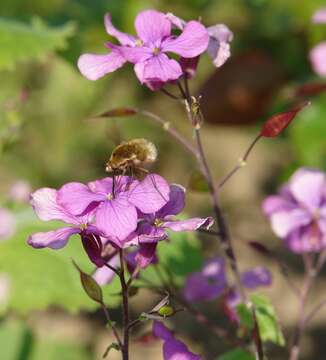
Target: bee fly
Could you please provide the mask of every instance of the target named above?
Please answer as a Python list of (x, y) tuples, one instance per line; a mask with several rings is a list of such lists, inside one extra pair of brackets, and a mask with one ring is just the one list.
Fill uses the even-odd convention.
[(155, 162), (157, 158), (157, 150), (154, 144), (143, 138), (139, 138), (124, 142), (120, 144), (113, 150), (109, 160), (106, 165), (106, 171), (111, 173), (111, 172), (115, 175), (122, 174), (126, 174), (128, 171), (134, 176), (138, 179), (142, 179), (149, 172), (143, 167)]

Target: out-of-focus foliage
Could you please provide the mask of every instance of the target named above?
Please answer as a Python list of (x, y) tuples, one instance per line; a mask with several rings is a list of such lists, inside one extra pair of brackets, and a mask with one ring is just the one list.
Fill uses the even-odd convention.
[(254, 360), (255, 358), (253, 355), (244, 350), (240, 349), (237, 349), (233, 350), (229, 351), (231, 352), (226, 353), (219, 357), (218, 358), (217, 360)]
[[(57, 251), (46, 249), (36, 250), (26, 244), (26, 240), (30, 234), (40, 231), (49, 231), (51, 228), (34, 221), (31, 213), (19, 215), (26, 218), (13, 238), (0, 244), (0, 273), (7, 275), (9, 280), (9, 289), (8, 299), (1, 304), (2, 313), (9, 309), (14, 310), (20, 313), (27, 313), (28, 311), (46, 309), (50, 306), (58, 306), (69, 311), (77, 312), (81, 309), (94, 309), (99, 306), (88, 298), (81, 286), (78, 273), (72, 263), (72, 258), (84, 269), (90, 272), (94, 270), (83, 250), (79, 237), (72, 238), (69, 243), (64, 249)], [(120, 300), (119, 294), (119, 282), (116, 280), (105, 289), (105, 300), (109, 306), (117, 306)]]
[(26, 60), (34, 60), (32, 59), (42, 60), (48, 54), (56, 50), (61, 50), (67, 47), (67, 38), (73, 35), (74, 31), (74, 26), (71, 22), (57, 29), (48, 27), (41, 18), (33, 18), (30, 25), (13, 20), (9, 20), (4, 18), (0, 18), (0, 70), (13, 70), (18, 61)]
[(76, 344), (64, 343), (49, 339), (36, 339), (30, 329), (23, 322), (16, 319), (10, 319), (4, 322), (0, 328), (0, 335), (1, 357), (6, 360), (15, 360), (19, 359), (30, 360), (54, 360), (58, 359), (67, 360), (90, 360), (91, 358), (89, 352), (83, 347)]
[[(184, 282), (186, 276), (192, 272), (197, 271), (201, 268), (203, 261), (199, 239), (191, 233), (173, 233), (170, 237), (169, 243), (163, 242), (159, 242), (157, 253), (159, 261), (159, 272), (163, 275), (163, 279), (166, 281), (172, 280), (175, 285), (181, 286)], [(162, 285), (162, 279), (155, 270), (155, 265), (149, 267), (142, 272), (142, 278), (149, 280), (153, 285)]]

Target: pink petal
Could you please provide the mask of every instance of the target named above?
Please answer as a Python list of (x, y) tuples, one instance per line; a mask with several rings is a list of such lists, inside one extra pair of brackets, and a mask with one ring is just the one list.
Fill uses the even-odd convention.
[(231, 55), (230, 48), (230, 43), (233, 38), (233, 34), (228, 28), (228, 27), (223, 24), (218, 24), (207, 28), (209, 36), (209, 42), (207, 50), (212, 59), (215, 66), (218, 67), (222, 66)]
[(167, 19), (171, 22), (173, 26), (180, 30), (183, 30), (186, 25), (186, 21), (176, 16), (172, 13), (167, 13), (166, 16)]
[(326, 76), (326, 43), (325, 41), (320, 43), (316, 46), (310, 51), (310, 59), (313, 69), (318, 75), (322, 76)]
[(164, 218), (165, 216), (172, 215), (176, 215), (180, 213), (183, 209), (185, 205), (185, 188), (180, 185), (171, 185), (170, 188), (169, 200), (167, 204), (157, 213), (156, 217), (160, 218)]
[(172, 52), (186, 58), (192, 58), (197, 56), (204, 52), (208, 48), (209, 37), (208, 33), (206, 29), (203, 25), (196, 21), (189, 21), (185, 27), (181, 35), (176, 38), (169, 37), (162, 42), (162, 52)]
[(293, 196), (302, 206), (306, 207), (309, 211), (313, 212), (320, 207), (323, 198), (323, 193), (326, 186), (326, 181), (325, 174), (319, 171), (302, 168), (295, 172), (290, 179), (289, 188)]
[(146, 61), (146, 60), (151, 58), (155, 55), (153, 55), (153, 51), (148, 47), (143, 46), (139, 47), (119, 46), (115, 46), (115, 49), (120, 53), (123, 58), (132, 63), (135, 64)]
[(276, 195), (272, 195), (272, 196), (267, 197), (264, 201), (262, 206), (263, 208), (264, 213), (269, 216), (276, 212), (283, 211), (292, 210), (297, 207), (297, 204), (288, 200), (281, 196)]
[[(103, 286), (111, 282), (116, 274), (106, 266), (97, 269), (93, 275), (93, 277), (97, 283), (101, 286)], [(115, 267), (118, 265), (119, 261), (119, 257), (120, 256), (116, 255), (107, 263), (113, 267)]]
[(312, 20), (315, 23), (319, 24), (326, 23), (326, 8), (322, 8), (318, 10), (314, 13)]
[(113, 182), (112, 178), (108, 177), (107, 177), (100, 180), (97, 180), (90, 182), (87, 184), (89, 188), (92, 192), (101, 193), (99, 194), (107, 195), (112, 193), (113, 183)]
[(135, 26), (138, 36), (146, 43), (155, 44), (157, 41), (159, 46), (161, 39), (162, 39), (170, 35), (171, 31), (171, 25), (170, 21), (166, 17), (166, 15), (162, 13), (155, 10), (146, 10), (139, 13), (136, 18), (135, 22)]
[(152, 243), (148, 244), (142, 244), (139, 249), (135, 257), (135, 259), (137, 263), (142, 269), (145, 268), (152, 263), (155, 258), (156, 252), (157, 243)]
[(119, 197), (113, 200), (103, 202), (99, 207), (96, 213), (96, 225), (106, 236), (116, 238), (121, 241), (122, 241), (136, 229), (137, 225), (137, 212), (134, 206), (124, 199)]
[(151, 174), (146, 176), (146, 177), (142, 182), (136, 181), (131, 185), (130, 190), (128, 194), (128, 201), (134, 205), (142, 212), (146, 214), (155, 212), (159, 210), (168, 202), (170, 189), (168, 184), (164, 178), (158, 175)]
[(80, 232), (80, 229), (71, 227), (65, 227), (57, 230), (46, 232), (42, 232), (36, 233), (30, 236), (28, 240), (28, 244), (35, 248), (43, 248), (48, 247), (54, 249), (59, 249), (65, 246), (71, 236)]
[(6, 239), (11, 237), (15, 234), (16, 228), (16, 220), (14, 216), (11, 212), (6, 209), (2, 208), (0, 208), (0, 238), (1, 240)]
[(144, 83), (152, 81), (157, 81), (166, 82), (178, 79), (182, 74), (182, 70), (180, 65), (177, 61), (173, 59), (169, 59), (165, 54), (161, 53), (161, 54), (152, 57), (145, 62), (143, 68), (139, 68), (136, 73), (141, 82)]
[(158, 321), (155, 320), (153, 323), (153, 332), (154, 336), (158, 337), (166, 341), (172, 339), (173, 339), (173, 335), (171, 331), (166, 327), (164, 325), (162, 322)]
[(35, 212), (40, 219), (44, 221), (55, 220), (60, 220), (67, 223), (75, 224), (79, 223), (77, 218), (69, 213), (65, 208), (58, 203), (57, 199), (58, 193), (55, 189), (47, 188), (42, 188), (31, 194), (31, 198), (30, 202)]
[(185, 220), (165, 221), (163, 224), (164, 227), (172, 230), (177, 232), (182, 231), (194, 231), (202, 227), (208, 229), (213, 223), (213, 219), (211, 218), (193, 218)]
[(282, 211), (275, 213), (271, 215), (271, 224), (272, 228), (276, 235), (282, 238), (286, 237), (289, 233), (298, 228), (302, 226), (306, 225), (310, 223), (312, 219), (308, 212), (300, 209), (295, 209), (291, 211)]
[(287, 247), (292, 251), (299, 254), (309, 252), (320, 252), (326, 248), (326, 238), (318, 228), (310, 225), (305, 227), (297, 229), (289, 234), (289, 235), (285, 240)]
[(106, 199), (104, 195), (95, 193), (91, 191), (89, 187), (81, 183), (73, 182), (64, 185), (58, 191), (58, 203), (70, 212), (75, 215), (81, 215), (95, 203), (96, 204)]
[(113, 26), (111, 16), (108, 12), (104, 17), (104, 21), (106, 32), (110, 35), (114, 37), (119, 41), (121, 45), (125, 45), (134, 46), (136, 41), (135, 37), (129, 34), (120, 31)]
[(123, 66), (126, 61), (121, 54), (117, 51), (112, 51), (111, 53), (104, 55), (88, 54), (84, 54), (79, 57), (78, 62), (78, 67), (81, 73), (85, 77), (90, 80), (97, 80), (105, 75), (114, 71), (118, 69)]

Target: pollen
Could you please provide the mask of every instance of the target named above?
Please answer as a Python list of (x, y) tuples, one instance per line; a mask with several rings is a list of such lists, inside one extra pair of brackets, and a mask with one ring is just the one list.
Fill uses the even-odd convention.
[(164, 225), (163, 224), (164, 222), (160, 219), (158, 218), (154, 220), (154, 224), (156, 227), (160, 227)]
[(156, 47), (154, 47), (153, 52), (154, 55), (158, 55), (160, 52), (161, 51), (160, 48)]
[(110, 193), (106, 195), (107, 200), (112, 200), (113, 198), (113, 194)]
[(141, 39), (137, 39), (135, 42), (136, 47), (140, 47), (143, 46), (143, 41)]

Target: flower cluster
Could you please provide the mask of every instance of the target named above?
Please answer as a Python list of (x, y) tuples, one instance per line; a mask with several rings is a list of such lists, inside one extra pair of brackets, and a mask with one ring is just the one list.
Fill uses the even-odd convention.
[[(206, 262), (200, 271), (190, 274), (186, 280), (183, 292), (184, 296), (189, 302), (204, 301), (210, 301), (221, 297), (223, 301), (223, 307), (228, 317), (233, 321), (237, 321), (237, 316), (235, 308), (241, 301), (240, 295), (234, 286), (230, 285), (227, 280), (225, 266), (225, 260), (222, 258), (216, 258), (206, 261)], [(264, 267), (259, 266), (241, 273), (241, 282), (243, 286), (249, 290), (253, 290), (261, 286), (267, 286), (271, 285), (272, 279), (270, 272)]]
[[(310, 55), (310, 60), (313, 68), (316, 73), (321, 76), (326, 76), (326, 41), (323, 41), (317, 45), (311, 50)], [(313, 15), (312, 21), (316, 24), (325, 24), (326, 22), (326, 8), (323, 8), (319, 10)]]
[(265, 213), (270, 219), (272, 228), (276, 235), (283, 239), (287, 247), (295, 253), (318, 252), (326, 248), (326, 177), (324, 173), (313, 169), (301, 168), (294, 173), (287, 184), (282, 187), (278, 195), (274, 195), (267, 198), (263, 204), (263, 209)]
[[(134, 65), (134, 70), (140, 82), (147, 85), (151, 90), (156, 90), (168, 82), (175, 81), (190, 70), (194, 73), (200, 55), (207, 51), (213, 59), (214, 66), (220, 67), (230, 55), (229, 43), (233, 36), (229, 29), (224, 25), (220, 24), (207, 28), (197, 21), (186, 22), (171, 14), (167, 14), (154, 10), (145, 10), (138, 14), (135, 21), (136, 36), (124, 33), (118, 30), (113, 26), (110, 14), (106, 15), (104, 20), (107, 33), (118, 40), (120, 46), (107, 41), (106, 46), (111, 52), (105, 55), (85, 54), (78, 59), (78, 66), (80, 71), (87, 79), (96, 80), (107, 74), (116, 70), (128, 62)], [(179, 56), (179, 61), (168, 57), (169, 53)], [(182, 31), (177, 37), (172, 31)], [(187, 68), (191, 64), (190, 69)]]
[[(114, 261), (117, 249), (138, 246), (134, 259), (140, 267), (146, 267), (155, 257), (155, 253), (157, 242), (168, 238), (167, 229), (174, 231), (191, 231), (203, 227), (208, 228), (212, 223), (212, 218), (194, 218), (186, 220), (178, 220), (173, 217), (183, 210), (185, 203), (185, 189), (178, 185), (170, 185), (161, 176), (154, 174), (149, 174), (141, 181), (129, 176), (121, 176), (109, 177), (86, 184), (74, 182), (65, 184), (58, 190), (47, 188), (39, 189), (31, 195), (31, 203), (36, 213), (40, 219), (45, 221), (54, 220), (62, 221), (70, 226), (43, 233), (37, 233), (30, 236), (27, 243), (36, 248), (49, 247), (53, 249), (58, 249), (64, 247), (72, 235), (79, 234), (83, 245), (91, 261), (99, 267), (104, 266), (107, 262)], [(128, 254), (130, 264), (132, 254)], [(107, 277), (108, 273), (98, 276)]]

